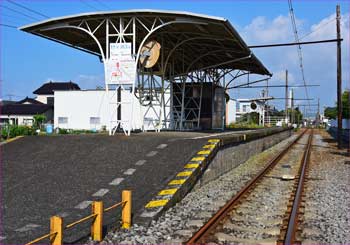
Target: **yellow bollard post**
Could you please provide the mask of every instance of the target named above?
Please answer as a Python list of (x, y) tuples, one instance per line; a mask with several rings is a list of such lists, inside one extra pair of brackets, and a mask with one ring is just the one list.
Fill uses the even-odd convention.
[(125, 229), (130, 229), (131, 225), (131, 218), (132, 200), (132, 192), (127, 190), (124, 190), (122, 193), (122, 200), (123, 204), (122, 213), (122, 228)]
[(56, 233), (50, 237), (50, 244), (55, 245), (62, 245), (63, 233), (63, 222), (61, 217), (57, 216), (52, 216), (50, 219), (50, 234), (52, 233)]
[(97, 215), (95, 217), (91, 227), (91, 236), (93, 241), (102, 241), (102, 237), (103, 219), (103, 202), (101, 201), (94, 201), (92, 204), (92, 213)]

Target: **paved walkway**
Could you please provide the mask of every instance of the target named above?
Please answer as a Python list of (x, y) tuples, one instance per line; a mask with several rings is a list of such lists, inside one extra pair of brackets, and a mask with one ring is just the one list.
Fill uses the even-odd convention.
[[(94, 200), (103, 200), (106, 207), (121, 200), (121, 190), (128, 189), (133, 191), (133, 211), (136, 217), (144, 205), (156, 194), (160, 187), (169, 181), (184, 165), (209, 137), (218, 134), (198, 133), (163, 132), (161, 133), (146, 133), (134, 134), (130, 137), (120, 135), (111, 137), (103, 135), (45, 136), (25, 137), (1, 146), (1, 157), (2, 174), (1, 178), (3, 223), (0, 238), (0, 243), (7, 243), (18, 244), (27, 242), (49, 231), (49, 218), (53, 215), (60, 215), (66, 224), (76, 220), (90, 213), (90, 203)], [(71, 242), (80, 237), (82, 229), (87, 234), (89, 223), (72, 232), (73, 236), (65, 235), (65, 242)], [(116, 220), (112, 213), (105, 220)]]

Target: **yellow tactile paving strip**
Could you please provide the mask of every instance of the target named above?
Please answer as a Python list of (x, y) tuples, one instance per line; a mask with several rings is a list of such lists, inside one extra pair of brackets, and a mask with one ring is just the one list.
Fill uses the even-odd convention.
[(218, 148), (220, 140), (218, 139), (209, 139), (199, 152), (197, 152), (195, 156), (192, 157), (190, 161), (186, 163), (183, 170), (176, 174), (175, 179), (171, 180), (168, 184), (168, 188), (161, 190), (151, 201), (146, 204), (146, 209), (157, 208), (165, 206), (173, 197), (176, 193), (187, 181), (196, 174), (196, 170), (200, 167), (202, 167), (202, 164), (208, 160), (209, 158), (213, 156), (214, 151)]

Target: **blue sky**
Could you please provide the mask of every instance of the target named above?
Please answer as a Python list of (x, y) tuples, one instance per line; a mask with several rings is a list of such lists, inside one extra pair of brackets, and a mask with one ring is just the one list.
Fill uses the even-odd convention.
[[(94, 88), (98, 85), (103, 85), (103, 66), (96, 57), (39, 37), (11, 28), (0, 26), (1, 42), (1, 98), (8, 99), (11, 94), (13, 99), (20, 99), (25, 96), (33, 96), (32, 92), (43, 83), (49, 80), (62, 81), (75, 81), (83, 88)], [(229, 20), (249, 45), (269, 43), (290, 42), (294, 40), (288, 9), (287, 1), (196, 1), (122, 1), (86, 0), (60, 1), (28, 0), (17, 2), (51, 17), (56, 17), (85, 12), (94, 12), (98, 10), (115, 10), (149, 8), (187, 11), (223, 17)], [(336, 44), (323, 44), (316, 46), (306, 46), (302, 47), (306, 81), (310, 84), (320, 84), (320, 87), (308, 89), (311, 98), (320, 98), (321, 106), (333, 106), (336, 98)], [(335, 23), (334, 19), (335, 7), (338, 2), (332, 1), (293, 1), (293, 4), (300, 38), (311, 32), (303, 41), (335, 38)], [(296, 47), (285, 47), (281, 48), (252, 50), (274, 75), (270, 84), (281, 84), (285, 68), (289, 70), (290, 83), (301, 84), (301, 74), (298, 61)], [(340, 1), (343, 25), (342, 32), (345, 40), (342, 45), (343, 71), (343, 88), (349, 88), (349, 1)], [(1, 24), (17, 26), (32, 23), (36, 21), (7, 9), (7, 7), (37, 18), (41, 20), (46, 18), (23, 10), (7, 1), (1, 0), (0, 5)], [(259, 90), (241, 89), (232, 92), (231, 96), (236, 98), (249, 97), (255, 97), (259, 94)], [(284, 97), (284, 90), (280, 88), (270, 90), (271, 95), (278, 97)], [(305, 98), (304, 88), (294, 90), (297, 98)], [(273, 104), (283, 109), (283, 101), (277, 101)]]

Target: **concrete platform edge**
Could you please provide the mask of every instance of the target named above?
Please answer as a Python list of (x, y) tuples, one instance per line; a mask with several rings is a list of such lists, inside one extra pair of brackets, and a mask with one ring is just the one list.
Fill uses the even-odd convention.
[(144, 225), (149, 225), (154, 220), (161, 216), (166, 210), (170, 208), (183, 199), (186, 195), (195, 185), (220, 150), (229, 147), (233, 147), (240, 144), (287, 131), (291, 131), (293, 128), (270, 128), (268, 129), (261, 129), (240, 134), (226, 135), (208, 139), (208, 141), (203, 145), (201, 150), (194, 155), (189, 162), (184, 165), (183, 170), (175, 175), (172, 180), (159, 191), (158, 194), (149, 201), (143, 209), (136, 223)]

